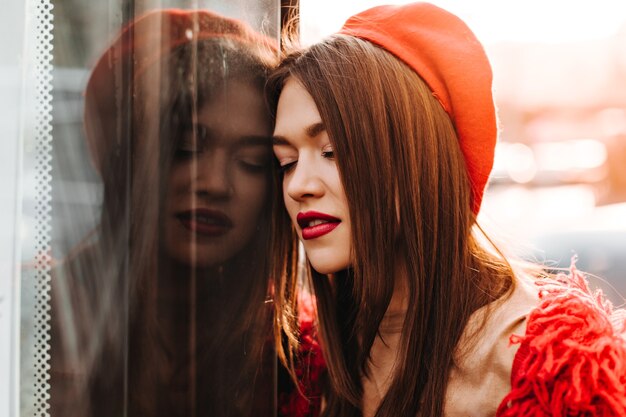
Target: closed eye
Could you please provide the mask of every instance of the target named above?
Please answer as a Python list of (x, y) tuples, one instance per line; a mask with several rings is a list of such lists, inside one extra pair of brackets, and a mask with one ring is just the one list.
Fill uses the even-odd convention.
[(192, 156), (206, 150), (209, 141), (212, 136), (210, 130), (207, 126), (200, 124), (195, 124), (185, 129), (181, 137), (177, 140), (175, 149), (176, 153), (182, 156)]
[(281, 174), (287, 173), (288, 172), (292, 170), (295, 166), (297, 162), (297, 160), (291, 162), (279, 165), (278, 170)]
[(298, 153), (291, 144), (281, 137), (276, 138), (275, 136), (274, 141), (273, 150), (277, 167), (277, 171), (281, 174), (287, 173), (294, 167), (298, 160)]
[(261, 173), (265, 172), (268, 167), (268, 163), (263, 160), (247, 159), (239, 159), (237, 162), (240, 168), (250, 173), (254, 174)]

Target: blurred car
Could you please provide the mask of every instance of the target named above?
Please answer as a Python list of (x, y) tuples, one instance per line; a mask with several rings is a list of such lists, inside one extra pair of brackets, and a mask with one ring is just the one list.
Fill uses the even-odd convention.
[(601, 288), (614, 305), (625, 306), (626, 288), (626, 202), (597, 207), (589, 216), (584, 218), (573, 227), (566, 230), (555, 232), (549, 232), (533, 237), (532, 244), (538, 250), (534, 255), (536, 259), (551, 267), (558, 268), (569, 268), (573, 256), (577, 256), (576, 267), (587, 274), (592, 287)]

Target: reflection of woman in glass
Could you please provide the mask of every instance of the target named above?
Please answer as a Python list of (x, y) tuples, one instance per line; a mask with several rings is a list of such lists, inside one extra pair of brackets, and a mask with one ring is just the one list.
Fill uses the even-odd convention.
[[(462, 20), (426, 2), (373, 8), (349, 19), (339, 34), (287, 56), (268, 81), (268, 93), (277, 108), (273, 150), (281, 168), (283, 210), (276, 213), (275, 277), (282, 277), (275, 297), (279, 324), (292, 341), (297, 340), (299, 324), (293, 315), (298, 301), (297, 240), (301, 239), (309, 264), (308, 273), (316, 299), (320, 342), (327, 367), (327, 377), (322, 404), (322, 416), (431, 417), (452, 416), (504, 416), (625, 415), (626, 349), (624, 315), (609, 317), (610, 309), (590, 295), (580, 275), (539, 280), (542, 294), (532, 278), (535, 268), (515, 267), (480, 234), (476, 219), (493, 160), (497, 129), (491, 86), (491, 69), (482, 47)], [(299, 361), (293, 370), (299, 378), (307, 347), (293, 345), (282, 356)], [(306, 415), (294, 406), (292, 415)]]
[(85, 128), (92, 158), (102, 178), (104, 190), (101, 223), (95, 235), (56, 274), (53, 285), (52, 415), (123, 415), (159, 416), (268, 415), (273, 406), (273, 353), (266, 349), (272, 318), (265, 304), (268, 288), (267, 256), (268, 220), (270, 202), (271, 122), (262, 93), (267, 70), (273, 66), (276, 53), (270, 42), (241, 23), (204, 11), (167, 10), (152, 12), (130, 24), (96, 64), (86, 90)]

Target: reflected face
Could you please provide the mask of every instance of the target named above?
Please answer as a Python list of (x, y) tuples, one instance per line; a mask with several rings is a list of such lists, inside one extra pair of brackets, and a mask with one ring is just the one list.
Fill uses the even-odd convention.
[(278, 102), (273, 150), (283, 173), (283, 187), (284, 203), (313, 268), (320, 273), (329, 274), (348, 268), (351, 263), (351, 228), (348, 204), (328, 134), (312, 97), (296, 79), (289, 77), (283, 89)]
[(193, 128), (183, 134), (177, 144), (169, 178), (165, 228), (165, 249), (170, 256), (177, 261), (196, 267), (213, 267), (224, 263), (240, 252), (259, 232), (262, 212), (266, 202), (269, 186), (268, 174), (271, 161), (271, 122), (264, 103), (262, 93), (253, 87), (242, 83), (230, 82), (199, 110)]

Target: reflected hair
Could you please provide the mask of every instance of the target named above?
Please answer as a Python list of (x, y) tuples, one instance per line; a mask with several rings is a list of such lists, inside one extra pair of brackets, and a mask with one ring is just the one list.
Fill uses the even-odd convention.
[[(131, 53), (116, 56), (111, 65), (116, 86), (95, 85), (85, 110), (88, 138), (99, 145), (93, 155), (103, 183), (103, 202), (100, 223), (95, 232), (66, 261), (65, 276), (59, 276), (52, 289), (60, 288), (60, 283), (69, 288), (68, 293), (54, 296), (54, 316), (61, 318), (69, 312), (75, 315), (75, 329), (54, 324), (53, 360), (63, 353), (66, 363), (79, 363), (87, 376), (84, 384), (75, 391), (72, 401), (81, 402), (79, 415), (121, 415), (121, 406), (128, 407), (128, 415), (156, 416), (158, 391), (169, 384), (162, 377), (173, 366), (159, 347), (157, 311), (157, 280), (170, 271), (163, 267), (163, 254), (159, 242), (163, 241), (163, 213), (171, 164), (177, 144), (184, 132), (194, 128), (198, 110), (234, 81), (250, 85), (261, 94), (269, 71), (274, 65), (271, 49), (256, 45), (248, 45), (232, 39), (215, 37), (182, 44), (170, 50), (160, 51), (158, 58), (148, 68), (133, 68), (134, 58)], [(215, 389), (198, 394), (198, 401), (208, 405), (210, 414), (225, 415), (234, 409), (244, 416), (252, 410), (255, 393), (243, 386), (247, 377), (258, 378), (266, 336), (271, 324), (271, 312), (264, 303), (268, 288), (267, 251), (268, 225), (262, 224), (254, 240), (243, 249), (245, 253), (219, 271), (227, 278), (212, 288), (220, 302), (220, 317), (202, 317), (200, 323), (208, 326), (213, 339), (200, 348), (196, 366), (209, 371), (202, 375)], [(107, 98), (115, 94), (124, 99), (113, 102)], [(243, 285), (232, 276), (245, 277), (247, 284)], [(220, 399), (233, 397), (237, 395), (236, 404)], [(269, 189), (265, 211), (269, 214)], [(72, 350), (64, 345), (74, 340)], [(130, 389), (127, 393), (120, 393), (125, 386)]]
[[(143, 415), (156, 412), (153, 397), (156, 379), (163, 383), (163, 369), (158, 369), (150, 363), (168, 364), (167, 358), (157, 356), (159, 352), (152, 348), (156, 337), (152, 329), (157, 326), (155, 276), (167, 274), (156, 262), (149, 262), (159, 251), (157, 243), (164, 240), (163, 232), (160, 228), (165, 223), (163, 210), (167, 196), (167, 180), (178, 142), (187, 131), (196, 136), (196, 118), (201, 108), (220, 92), (233, 88), (233, 83), (248, 84), (261, 94), (272, 62), (258, 51), (255, 45), (245, 45), (224, 37), (187, 43), (176, 48), (162, 58), (138, 78), (134, 88), (134, 96), (145, 98), (136, 104), (134, 115), (134, 137), (149, 142), (151, 138), (159, 138), (159, 146), (148, 146), (146, 150), (135, 149), (135, 154), (142, 154), (140, 164), (134, 162), (136, 177), (145, 179), (146, 183), (137, 185), (133, 211), (143, 213), (140, 223), (131, 223), (131, 236), (142, 240), (134, 245), (140, 251), (145, 248), (145, 253), (137, 253), (137, 269), (133, 273), (135, 287), (130, 290), (135, 302), (131, 314), (131, 334), (135, 334), (134, 366), (130, 369), (131, 377), (146, 391), (137, 397), (136, 411)], [(235, 410), (245, 416), (253, 406), (252, 391), (246, 389), (247, 378), (256, 378), (262, 358), (266, 335), (271, 318), (264, 303), (268, 290), (267, 247), (268, 227), (262, 223), (254, 238), (244, 249), (242, 254), (221, 267), (222, 280), (212, 287), (215, 298), (210, 301), (219, 303), (219, 317), (198, 317), (199, 323), (209, 327), (213, 337), (198, 349), (197, 372), (213, 390), (198, 393), (198, 401), (209, 406), (208, 413), (218, 415), (229, 415)], [(270, 201), (267, 201), (261, 218), (268, 218)], [(218, 280), (217, 276), (198, 276), (198, 279)], [(146, 193), (147, 188), (159, 186), (158, 192)], [(161, 178), (158, 184), (153, 183), (155, 171)], [(160, 153), (152, 159), (146, 155), (156, 150)], [(238, 392), (236, 402), (231, 401), (234, 392)], [(245, 359), (239, 358), (240, 352), (247, 352)], [(146, 233), (146, 223), (154, 233)], [(247, 285), (241, 285), (241, 277), (246, 279)], [(150, 221), (146, 222), (148, 212)]]
[[(316, 299), (321, 343), (328, 369), (324, 416), (360, 416), (363, 391), (361, 380), (367, 374), (371, 348), (393, 293), (398, 259), (402, 257), (407, 273), (408, 306), (393, 380), (376, 413), (376, 417), (416, 416), (431, 417), (442, 416), (449, 371), (455, 363), (459, 341), (472, 312), (510, 293), (514, 285), (512, 269), (503, 257), (481, 246), (475, 233), (476, 219), (471, 209), (471, 187), (452, 121), (419, 75), (391, 54), (367, 41), (344, 35), (335, 35), (307, 49), (289, 53), (269, 78), (265, 93), (274, 110), (285, 82), (291, 78), (300, 82), (313, 98), (332, 144), (348, 203), (352, 227), (352, 263), (350, 269), (326, 276), (318, 273), (309, 266), (306, 275)], [(275, 300), (276, 310), (275, 332), (277, 341), (287, 340), (279, 351), (282, 360), (293, 369), (297, 356), (297, 336), (298, 261), (297, 236), (284, 207), (275, 211), (273, 242), (273, 276), (277, 277)], [(284, 198), (279, 190), (277, 202)]]

